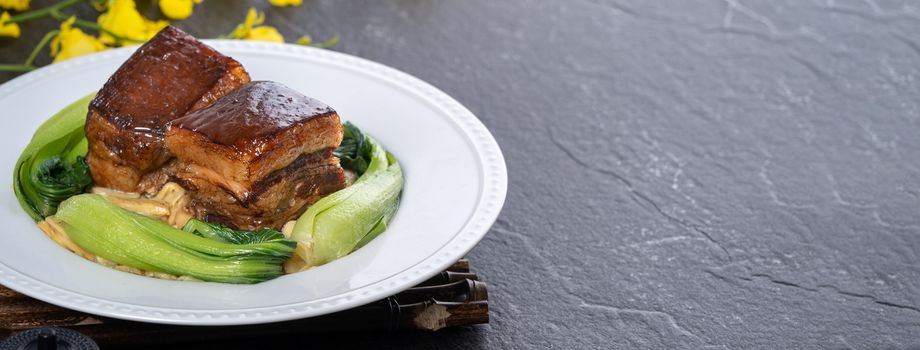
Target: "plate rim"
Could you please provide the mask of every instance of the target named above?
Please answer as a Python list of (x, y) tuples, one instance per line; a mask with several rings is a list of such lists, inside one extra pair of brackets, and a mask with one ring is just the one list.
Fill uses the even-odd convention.
[[(434, 86), (396, 68), (345, 53), (290, 44), (214, 39), (201, 40), (219, 50), (249, 51), (254, 53), (309, 57), (356, 68), (367, 73), (374, 73), (395, 82), (443, 110), (461, 131), (475, 152), (481, 168), (482, 191), (470, 218), (447, 243), (421, 261), (390, 277), (344, 293), (310, 301), (256, 308), (211, 310), (152, 307), (112, 301), (78, 293), (44, 283), (11, 268), (0, 261), (0, 284), (26, 295), (62, 307), (97, 315), (142, 322), (183, 325), (242, 325), (275, 322), (312, 317), (344, 310), (385, 298), (437, 274), (470, 251), (483, 238), (497, 218), (504, 204), (508, 185), (507, 168), (499, 145), (487, 128), (476, 116), (459, 102)], [(46, 66), (20, 76), (0, 85), (0, 96), (7, 96), (9, 92), (18, 90), (50, 75), (121, 55), (136, 50), (137, 46), (109, 50)]]

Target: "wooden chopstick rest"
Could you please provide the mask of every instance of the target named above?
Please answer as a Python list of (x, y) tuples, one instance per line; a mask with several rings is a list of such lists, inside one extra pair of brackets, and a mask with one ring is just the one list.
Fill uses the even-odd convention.
[(417, 285), (416, 287), (423, 286), (427, 286), (444, 285), (467, 279), (472, 280), (478, 280), (478, 276), (474, 273), (469, 273), (448, 271), (444, 271)]
[(447, 268), (446, 271), (457, 272), (464, 272), (462, 273), (470, 272), (470, 267), (471, 269), (470, 263), (468, 259), (464, 258), (459, 260)]
[(422, 286), (408, 289), (395, 295), (396, 300), (402, 305), (423, 302), (431, 299), (446, 302), (465, 302), (482, 301), (487, 300), (488, 295), (485, 283), (474, 280), (466, 279), (447, 284), (434, 286)]

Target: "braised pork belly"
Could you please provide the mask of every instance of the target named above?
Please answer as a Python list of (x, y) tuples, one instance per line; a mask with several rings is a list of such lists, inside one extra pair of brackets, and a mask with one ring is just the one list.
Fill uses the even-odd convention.
[(178, 29), (170, 26), (164, 29), (136, 51), (109, 79), (91, 103), (86, 125), (86, 133), (89, 144), (88, 160), (95, 185), (131, 192), (137, 191), (154, 192), (165, 182), (163, 168), (172, 158), (164, 143), (163, 134), (167, 123), (188, 113), (205, 107), (251, 80), (240, 63), (220, 53)]
[(276, 82), (259, 81), (244, 85), (212, 105), (172, 121), (167, 128), (165, 138), (167, 147), (174, 155), (177, 161), (171, 166), (173, 178), (190, 190), (190, 207), (197, 217), (214, 222), (222, 222), (237, 228), (250, 229), (279, 226), (301, 214), (303, 209), (325, 195), (345, 187), (344, 172), (332, 152), (342, 141), (342, 127), (337, 113), (329, 106)]
[(113, 74), (91, 103), (86, 125), (89, 148), (87, 159), (95, 185), (125, 192), (155, 193), (167, 182), (174, 181), (186, 189), (189, 200), (186, 209), (196, 217), (206, 221), (223, 223), (238, 229), (280, 228), (289, 220), (295, 219), (317, 200), (346, 186), (345, 174), (333, 152), (342, 141), (343, 131), (338, 114), (329, 106), (278, 83), (265, 81), (252, 82), (241, 64), (173, 27), (167, 27), (139, 49)]

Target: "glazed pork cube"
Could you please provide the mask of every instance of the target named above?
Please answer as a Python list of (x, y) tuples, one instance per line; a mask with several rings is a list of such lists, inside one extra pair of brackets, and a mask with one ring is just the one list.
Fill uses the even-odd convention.
[(222, 222), (237, 228), (280, 227), (284, 222), (301, 214), (307, 206), (320, 198), (345, 186), (344, 172), (332, 152), (342, 142), (342, 128), (338, 114), (329, 106), (276, 82), (256, 81), (243, 86), (209, 106), (172, 121), (165, 132), (166, 145), (177, 158), (172, 168), (172, 176), (191, 192), (189, 209), (200, 219)]
[(129, 192), (142, 191), (149, 192), (156, 191), (166, 178), (163, 168), (172, 158), (165, 146), (163, 134), (167, 123), (188, 113), (205, 107), (249, 81), (249, 75), (237, 61), (220, 53), (178, 29), (170, 26), (165, 28), (135, 52), (109, 79), (91, 103), (87, 118), (86, 131), (89, 147), (87, 159), (95, 185)]

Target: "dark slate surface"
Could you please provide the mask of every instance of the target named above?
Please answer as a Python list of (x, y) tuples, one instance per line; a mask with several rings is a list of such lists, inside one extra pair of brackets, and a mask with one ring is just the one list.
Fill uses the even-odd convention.
[[(492, 324), (431, 334), (327, 335), (293, 340), (304, 346), (348, 344), (374, 348), (490, 349), (689, 348), (920, 348), (920, 76), (920, 4), (912, 1), (835, 0), (487, 1), (328, 1), (307, 1), (300, 9), (269, 9), (268, 20), (291, 39), (307, 32), (320, 39), (339, 33), (343, 40), (335, 49), (388, 64), (435, 84), (465, 104), (488, 125), (504, 150), (511, 178), (506, 208), (488, 237), (470, 254), (476, 270), (491, 284)], [(245, 1), (208, 1), (181, 27), (203, 38), (227, 32), (244, 16)], [(0, 60), (24, 59), (28, 45), (3, 40)], [(26, 27), (34, 42), (50, 24)], [(262, 340), (237, 345), (239, 349), (266, 344)]]

